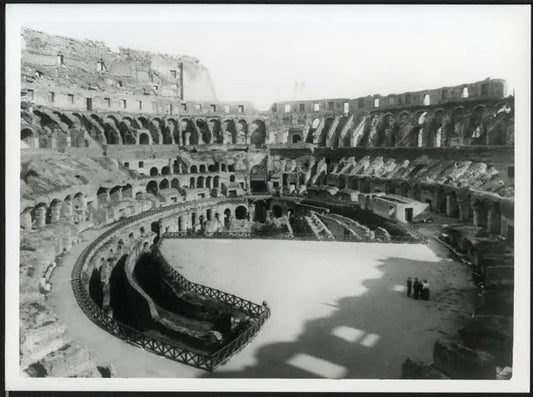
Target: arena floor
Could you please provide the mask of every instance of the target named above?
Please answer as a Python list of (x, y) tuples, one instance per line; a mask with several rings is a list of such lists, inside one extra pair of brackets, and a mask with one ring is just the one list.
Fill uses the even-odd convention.
[[(453, 335), (460, 324), (472, 312), (471, 301), (472, 286), (466, 266), (439, 256), (425, 245), (254, 240), (179, 240), (164, 240), (161, 249), (168, 261), (190, 280), (229, 292), (258, 303), (266, 299), (273, 313), (256, 338), (225, 365), (205, 377), (334, 378), (398, 378), (401, 373), (401, 365), (407, 357), (431, 362), (434, 341), (445, 334)], [(404, 284), (408, 276), (426, 279), (431, 283), (432, 296), (430, 301), (417, 301), (407, 298)]]
[[(273, 313), (256, 338), (224, 365), (210, 373), (166, 359), (127, 344), (94, 325), (77, 306), (70, 284), (70, 271), (75, 260), (87, 244), (102, 231), (88, 231), (83, 234), (86, 242), (76, 245), (63, 259), (52, 276), (53, 287), (49, 300), (61, 321), (75, 340), (91, 348), (99, 364), (114, 363), (119, 377), (298, 378), (398, 378), (401, 373), (401, 365), (406, 358), (431, 361), (434, 341), (439, 337), (455, 334), (458, 327), (472, 312), (472, 290), (467, 267), (444, 257), (446, 252), (437, 244), (435, 251), (443, 253), (438, 256), (428, 246), (395, 244), (280, 241), (262, 240), (167, 240), (162, 245), (163, 254), (190, 280), (227, 291), (258, 303), (266, 299)], [(433, 295), (430, 301), (415, 301), (405, 296), (404, 283), (408, 275), (429, 279)]]

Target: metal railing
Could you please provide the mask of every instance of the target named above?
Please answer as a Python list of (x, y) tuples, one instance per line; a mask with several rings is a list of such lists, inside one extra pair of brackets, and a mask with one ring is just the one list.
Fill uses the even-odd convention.
[[(242, 232), (225, 231), (221, 232), (165, 232), (162, 237), (166, 239), (177, 239), (181, 238), (188, 239), (253, 239), (276, 240), (292, 240), (319, 241), (315, 235), (311, 233), (287, 233), (272, 235), (264, 235), (259, 233), (249, 232)], [(420, 239), (409, 235), (401, 236), (390, 235), (390, 239), (381, 239), (377, 237), (373, 239), (364, 239), (359, 236), (349, 235), (339, 235), (331, 237), (324, 236), (320, 241), (358, 242), (373, 243), (392, 243), (396, 242), (413, 243), (421, 243)]]
[[(161, 256), (165, 274), (177, 285), (188, 290), (223, 301), (249, 314), (252, 318), (249, 326), (234, 340), (214, 353), (210, 354), (192, 351), (159, 338), (146, 335), (139, 331), (108, 316), (92, 299), (82, 280), (83, 271), (90, 259), (95, 256), (97, 250), (111, 238), (117, 232), (126, 227), (154, 216), (172, 212), (181, 209), (185, 210), (200, 205), (237, 201), (258, 196), (241, 196), (236, 198), (218, 197), (186, 201), (148, 210), (116, 222), (87, 246), (77, 259), (73, 268), (71, 281), (74, 294), (81, 309), (93, 322), (110, 333), (133, 345), (137, 346), (170, 359), (210, 371), (228, 359), (250, 341), (270, 315), (270, 309), (222, 291), (189, 281), (179, 273)], [(220, 232), (210, 233), (168, 232), (162, 236), (161, 242), (164, 238), (207, 238), (298, 240), (317, 240), (313, 234), (280, 234), (271, 236), (248, 232)], [(400, 225), (410, 236), (391, 236), (391, 241), (402, 242), (412, 242), (427, 241), (427, 238), (408, 225)], [(336, 236), (331, 240), (356, 242), (362, 240), (354, 236)], [(364, 240), (364, 242), (383, 242), (380, 240)], [(155, 252), (160, 255), (157, 246)]]
[[(108, 315), (94, 302), (82, 280), (84, 270), (90, 258), (94, 256), (95, 250), (99, 248), (118, 231), (145, 218), (191, 205), (213, 201), (224, 201), (228, 199), (219, 199), (210, 200), (198, 200), (175, 204), (147, 211), (119, 221), (99, 236), (86, 247), (77, 259), (73, 267), (71, 281), (74, 295), (80, 307), (90, 320), (111, 334), (133, 345), (154, 353), (182, 363), (206, 370), (211, 371), (217, 366), (226, 361), (251, 340), (270, 316), (270, 309), (265, 305), (259, 305), (228, 293), (191, 282), (185, 278), (169, 265), (167, 261), (161, 256), (164, 271), (172, 281), (182, 288), (223, 301), (248, 314), (251, 318), (250, 323), (242, 333), (226, 345), (213, 353), (204, 353), (173, 344), (163, 339), (148, 335), (119, 321)], [(160, 255), (159, 251), (156, 246), (155, 253)]]

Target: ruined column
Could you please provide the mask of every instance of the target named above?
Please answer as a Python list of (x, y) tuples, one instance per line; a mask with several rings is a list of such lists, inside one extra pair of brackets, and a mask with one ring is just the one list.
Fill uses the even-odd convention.
[(489, 208), (488, 217), (488, 231), (493, 234), (500, 234), (501, 230), (501, 213), (500, 211), (499, 204), (495, 202), (492, 202)]
[(56, 223), (59, 221), (60, 217), (60, 206), (59, 204), (55, 204), (50, 206), (50, 223)]
[(61, 207), (61, 218), (69, 221), (73, 219), (73, 206), (72, 201), (66, 199)]
[(26, 230), (31, 230), (32, 228), (32, 224), (31, 213), (29, 212), (23, 212), (20, 216), (20, 226), (22, 227)]
[(446, 215), (450, 217), (454, 217), (454, 218), (458, 216), (458, 210), (459, 210), (456, 196), (451, 194), (447, 194), (446, 197)]
[(459, 209), (459, 219), (464, 222), (468, 221), (469, 216), (469, 212), (471, 208), (471, 206), (470, 197), (465, 197), (457, 196), (457, 201)]

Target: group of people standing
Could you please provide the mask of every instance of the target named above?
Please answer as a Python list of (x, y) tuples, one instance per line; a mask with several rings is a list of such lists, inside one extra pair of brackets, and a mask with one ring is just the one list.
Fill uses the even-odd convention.
[(407, 296), (410, 297), (412, 293), (414, 299), (418, 300), (419, 299), (429, 300), (430, 293), (429, 286), (429, 282), (426, 280), (419, 281), (415, 276), (414, 283), (411, 277), (408, 277), (407, 282)]

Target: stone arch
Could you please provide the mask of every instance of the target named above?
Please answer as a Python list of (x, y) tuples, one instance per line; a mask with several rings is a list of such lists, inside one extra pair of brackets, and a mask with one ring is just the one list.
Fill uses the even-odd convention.
[(221, 135), (221, 124), (220, 120), (216, 119), (210, 119), (209, 122), (209, 126), (211, 130), (213, 135), (212, 139), (212, 143), (223, 143), (223, 138)]
[(382, 118), (380, 125), (380, 140), (381, 146), (386, 146), (391, 147), (395, 146), (396, 142), (396, 137), (394, 127), (394, 117), (392, 113), (386, 113)]
[(207, 176), (206, 179), (205, 184), (207, 188), (211, 189), (212, 187), (212, 178), (211, 176)]
[(58, 199), (53, 199), (47, 209), (46, 214), (46, 224), (54, 223), (58, 221), (59, 220), (61, 203)]
[(74, 127), (74, 123), (78, 120), (76, 118), (72, 119), (65, 113), (57, 111), (53, 111), (53, 114), (63, 123), (70, 128)]
[(226, 208), (224, 211), (224, 224), (225, 226), (229, 226), (231, 217), (231, 210), (230, 208)]
[(152, 180), (153, 181), (148, 182), (147, 186), (146, 187), (146, 192), (149, 193), (156, 195), (158, 194), (158, 186), (157, 182)]
[(205, 178), (203, 176), (199, 176), (197, 179), (197, 188), (204, 188), (205, 186)]
[[(228, 135), (228, 139), (224, 138), (224, 142), (233, 144), (237, 143), (237, 132), (235, 122), (231, 119), (226, 119), (222, 124), (222, 129), (224, 136)], [(229, 137), (231, 137), (231, 142), (229, 138)]]
[(131, 122), (128, 119), (120, 121), (119, 126), (119, 130), (122, 138), (122, 142), (125, 144), (137, 144), (137, 141), (135, 136), (132, 130), (130, 130), (131, 126)]
[(482, 123), (485, 111), (485, 105), (477, 105), (472, 111), (470, 115), (464, 136), (464, 143), (467, 144), (477, 145), (485, 143), (485, 133), (483, 123)]
[(202, 143), (206, 144), (210, 144), (212, 139), (212, 135), (208, 125), (205, 120), (199, 119), (196, 120), (196, 125), (200, 134)]
[(161, 174), (164, 175), (169, 175), (171, 174), (170, 167), (168, 166), (164, 166), (163, 168), (162, 166)]
[(33, 224), (37, 227), (42, 227), (46, 225), (46, 217), (47, 207), (45, 203), (41, 202), (31, 209), (30, 214), (31, 214), (32, 226)]
[(451, 146), (461, 144), (463, 139), (463, 131), (465, 128), (465, 111), (464, 107), (460, 106), (452, 110), (450, 127), (445, 131), (446, 138), (445, 142), (445, 146)]
[(171, 181), (171, 187), (179, 190), (180, 186), (180, 183), (178, 178), (173, 178)]
[(268, 206), (264, 200), (258, 200), (254, 202), (254, 216), (253, 221), (264, 223), (266, 222), (266, 217)]
[(132, 194), (133, 190), (131, 185), (130, 184), (126, 184), (126, 185), (122, 187), (122, 197), (125, 198), (132, 198)]
[(152, 176), (157, 176), (159, 173), (159, 171), (156, 166), (150, 168), (150, 170), (149, 175)]
[(318, 143), (319, 146), (326, 146), (328, 133), (334, 121), (334, 119), (335, 118), (329, 117), (325, 119), (324, 126), (321, 131)]
[(233, 175), (230, 175), (229, 180), (231, 182), (235, 182), (236, 180), (236, 179), (235, 175), (231, 174)]
[(122, 142), (122, 138), (120, 135), (120, 131), (109, 122), (104, 123), (104, 133), (106, 140), (107, 144), (121, 144)]
[(242, 119), (237, 122), (236, 126), (237, 132), (237, 143), (244, 144), (248, 142), (249, 137), (248, 126), (247, 122), (243, 119)]
[(182, 143), (180, 135), (179, 127), (179, 123), (173, 118), (167, 118), (165, 122), (165, 128), (164, 126), (165, 133), (171, 141), (171, 143), (177, 144), (181, 144)]
[(272, 212), (274, 216), (274, 217), (279, 218), (283, 215), (283, 211), (281, 206), (277, 205), (273, 205), (275, 206), (272, 206)]
[(101, 119), (103, 118), (98, 115), (93, 113), (91, 115), (90, 113), (90, 118), (94, 120), (101, 126), (105, 125), (104, 124), (104, 121)]
[(500, 103), (495, 108), (496, 112), (495, 114), (486, 116), (483, 123), (487, 126), (486, 137), (486, 141), (488, 145), (506, 145), (508, 140), (507, 134), (512, 124), (512, 111), (511, 107), (504, 103)]
[(202, 173), (208, 172), (207, 171), (207, 169), (205, 164), (200, 164), (199, 168), (199, 172)]
[(235, 212), (235, 218), (239, 220), (241, 220), (246, 219), (248, 215), (248, 211), (246, 207), (244, 205), (240, 205), (236, 207)]
[(21, 141), (22, 141), (28, 146), (32, 148), (34, 147), (34, 144), (36, 136), (34, 132), (31, 128), (27, 127), (26, 127), (21, 130)]
[(317, 117), (313, 119), (305, 140), (306, 143), (313, 143), (314, 136), (316, 131), (320, 124), (321, 119)]
[(111, 201), (117, 202), (121, 200), (122, 198), (122, 186), (116, 186), (110, 189), (109, 194)]
[(444, 139), (444, 135), (442, 127), (444, 122), (445, 110), (441, 108), (435, 111), (432, 116), (428, 128), (428, 146), (433, 147), (442, 147)]
[(139, 134), (139, 144), (142, 145), (149, 145), (150, 143), (150, 136), (146, 133), (143, 132)]
[(169, 183), (168, 179), (162, 179), (159, 184), (159, 189), (161, 190), (168, 189), (169, 187)]
[(191, 177), (189, 183), (189, 188), (193, 189), (196, 188), (196, 181), (194, 177)]
[(180, 119), (179, 128), (181, 135), (181, 141), (184, 146), (190, 145), (195, 145), (199, 143), (199, 135), (197, 130), (194, 124), (191, 119), (187, 118)]
[(218, 176), (214, 176), (213, 181), (213, 188), (219, 188), (220, 185), (219, 176), (217, 175)]
[(299, 143), (303, 140), (302, 139), (301, 135), (297, 134), (294, 134), (292, 137), (292, 142), (290, 143), (295, 144)]
[(191, 165), (190, 167), (190, 171), (188, 172), (193, 173), (198, 173), (198, 169), (197, 165)]
[(119, 128), (120, 121), (118, 117), (112, 114), (108, 114), (105, 118), (105, 122), (109, 122), (113, 124), (116, 128)]
[(149, 127), (149, 120), (144, 116), (139, 116), (136, 118), (137, 124), (138, 124), (140, 128), (144, 129), (148, 129)]

